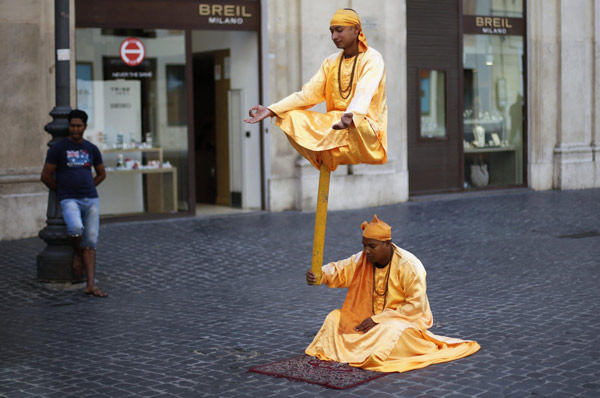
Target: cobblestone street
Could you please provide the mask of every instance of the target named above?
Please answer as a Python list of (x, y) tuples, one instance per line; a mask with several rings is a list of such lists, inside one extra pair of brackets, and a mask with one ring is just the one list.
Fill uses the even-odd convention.
[(38, 238), (0, 242), (0, 321), (0, 397), (130, 397), (134, 396), (231, 397), (600, 397), (600, 190), (533, 192), (525, 189), (470, 195), (430, 197), (397, 205), (358, 210), (329, 212), (325, 248), (325, 261), (343, 259), (362, 249), (360, 223), (376, 214), (393, 227), (394, 242), (420, 258), (428, 273), (428, 293), (434, 317), (433, 334), (478, 340), (482, 350), (470, 357), (401, 374), (391, 374), (348, 390), (331, 390), (318, 386), (247, 372), (250, 367), (301, 354), (332, 309), (341, 307), (346, 290), (307, 286), (303, 277), (310, 264), (315, 213), (298, 212), (260, 213), (128, 223), (109, 223), (101, 225), (97, 274), (98, 285), (109, 293), (107, 300), (84, 296), (82, 289), (58, 290), (43, 286), (36, 281), (36, 256), (46, 244)]

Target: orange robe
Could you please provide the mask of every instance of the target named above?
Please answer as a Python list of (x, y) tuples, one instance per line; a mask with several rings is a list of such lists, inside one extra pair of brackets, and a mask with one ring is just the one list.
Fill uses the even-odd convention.
[[(363, 298), (365, 291), (371, 300), (364, 300), (359, 297), (347, 297), (342, 311), (338, 309), (329, 314), (320, 330), (305, 352), (320, 359), (348, 363), (352, 366), (383, 372), (403, 372), (424, 367), (431, 364), (450, 361), (470, 355), (479, 350), (480, 346), (474, 341), (462, 340), (435, 335), (427, 330), (434, 323), (426, 292), (426, 272), (422, 264), (414, 255), (394, 245), (394, 254), (390, 265), (382, 269), (378, 269), (368, 262), (361, 252), (345, 260), (323, 266), (323, 283), (330, 287), (339, 287), (361, 286)], [(347, 305), (358, 306), (367, 301), (367, 309), (376, 325), (366, 333), (344, 331), (339, 319)], [(354, 327), (370, 315), (361, 314), (351, 322)], [(349, 296), (354, 295), (357, 291), (350, 287)], [(360, 282), (354, 278), (355, 273), (360, 275)], [(353, 317), (353, 307), (348, 316)], [(387, 294), (383, 294), (386, 290), (386, 281), (388, 286)]]
[[(373, 48), (369, 48), (364, 52), (358, 52), (351, 94), (345, 99), (340, 95), (338, 81), (338, 72), (341, 59), (341, 80), (343, 89), (349, 86), (355, 57), (344, 59), (341, 52), (332, 55), (325, 59), (316, 75), (297, 92), (267, 107), (276, 114), (276, 123), (286, 134), (294, 148), (319, 170), (321, 162), (331, 171), (335, 170), (339, 164), (384, 164), (387, 160), (387, 109), (385, 91), (385, 69), (382, 55)], [(344, 112), (353, 112), (353, 124), (347, 129), (335, 130), (330, 127), (339, 121)], [(327, 113), (306, 110), (324, 101), (327, 106)]]

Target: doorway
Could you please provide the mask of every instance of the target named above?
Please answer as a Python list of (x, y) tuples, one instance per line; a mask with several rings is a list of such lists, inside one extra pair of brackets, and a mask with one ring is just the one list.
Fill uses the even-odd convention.
[(229, 159), (229, 138), (228, 93), (230, 89), (230, 79), (226, 71), (226, 63), (229, 59), (229, 49), (216, 51), (193, 53), (194, 122), (196, 187), (196, 202), (226, 206), (231, 206)]
[(459, 46), (458, 23), (459, 17), (457, 1), (444, 2), (437, 0), (407, 0), (407, 70), (408, 104), (407, 108), (409, 188), (409, 195), (462, 190), (462, 170), (461, 135), (459, 113), (460, 106), (459, 75)]
[(228, 212), (261, 208), (262, 173), (261, 138), (260, 126), (244, 124), (243, 120), (249, 106), (260, 102), (258, 33), (245, 31), (220, 31), (198, 30), (192, 32), (190, 65), (192, 70), (193, 108), (194, 126), (190, 133), (194, 137), (196, 209), (197, 214), (207, 211)]

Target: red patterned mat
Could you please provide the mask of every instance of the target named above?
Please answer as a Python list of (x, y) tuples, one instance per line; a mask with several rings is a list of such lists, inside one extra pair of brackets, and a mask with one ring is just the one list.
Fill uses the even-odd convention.
[(314, 357), (306, 355), (302, 355), (267, 364), (252, 367), (249, 371), (278, 377), (284, 377), (292, 380), (321, 385), (329, 388), (338, 389), (344, 389), (351, 388), (386, 375), (387, 373), (373, 371), (352, 367), (345, 363), (340, 363), (332, 361), (322, 361)]

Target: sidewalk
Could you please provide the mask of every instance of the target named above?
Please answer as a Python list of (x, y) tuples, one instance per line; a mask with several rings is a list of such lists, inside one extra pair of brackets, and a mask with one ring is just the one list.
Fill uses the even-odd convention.
[(478, 340), (483, 349), (471, 357), (401, 374), (392, 374), (352, 389), (339, 391), (247, 372), (250, 367), (303, 353), (329, 311), (341, 306), (346, 290), (305, 285), (304, 274), (310, 265), (314, 214), (297, 212), (263, 213), (102, 225), (99, 243), (97, 281), (111, 296), (106, 299), (87, 298), (81, 290), (58, 291), (41, 286), (36, 280), (35, 258), (45, 245), (39, 238), (0, 242), (0, 342), (0, 397), (154, 397), (165, 396), (204, 397), (600, 397), (600, 190), (536, 192), (524, 191), (419, 201), (377, 208), (329, 212), (325, 248), (325, 261), (344, 258), (361, 250), (360, 223), (376, 214), (392, 226), (395, 243), (420, 257), (428, 273), (428, 293), (434, 317), (433, 334)]

